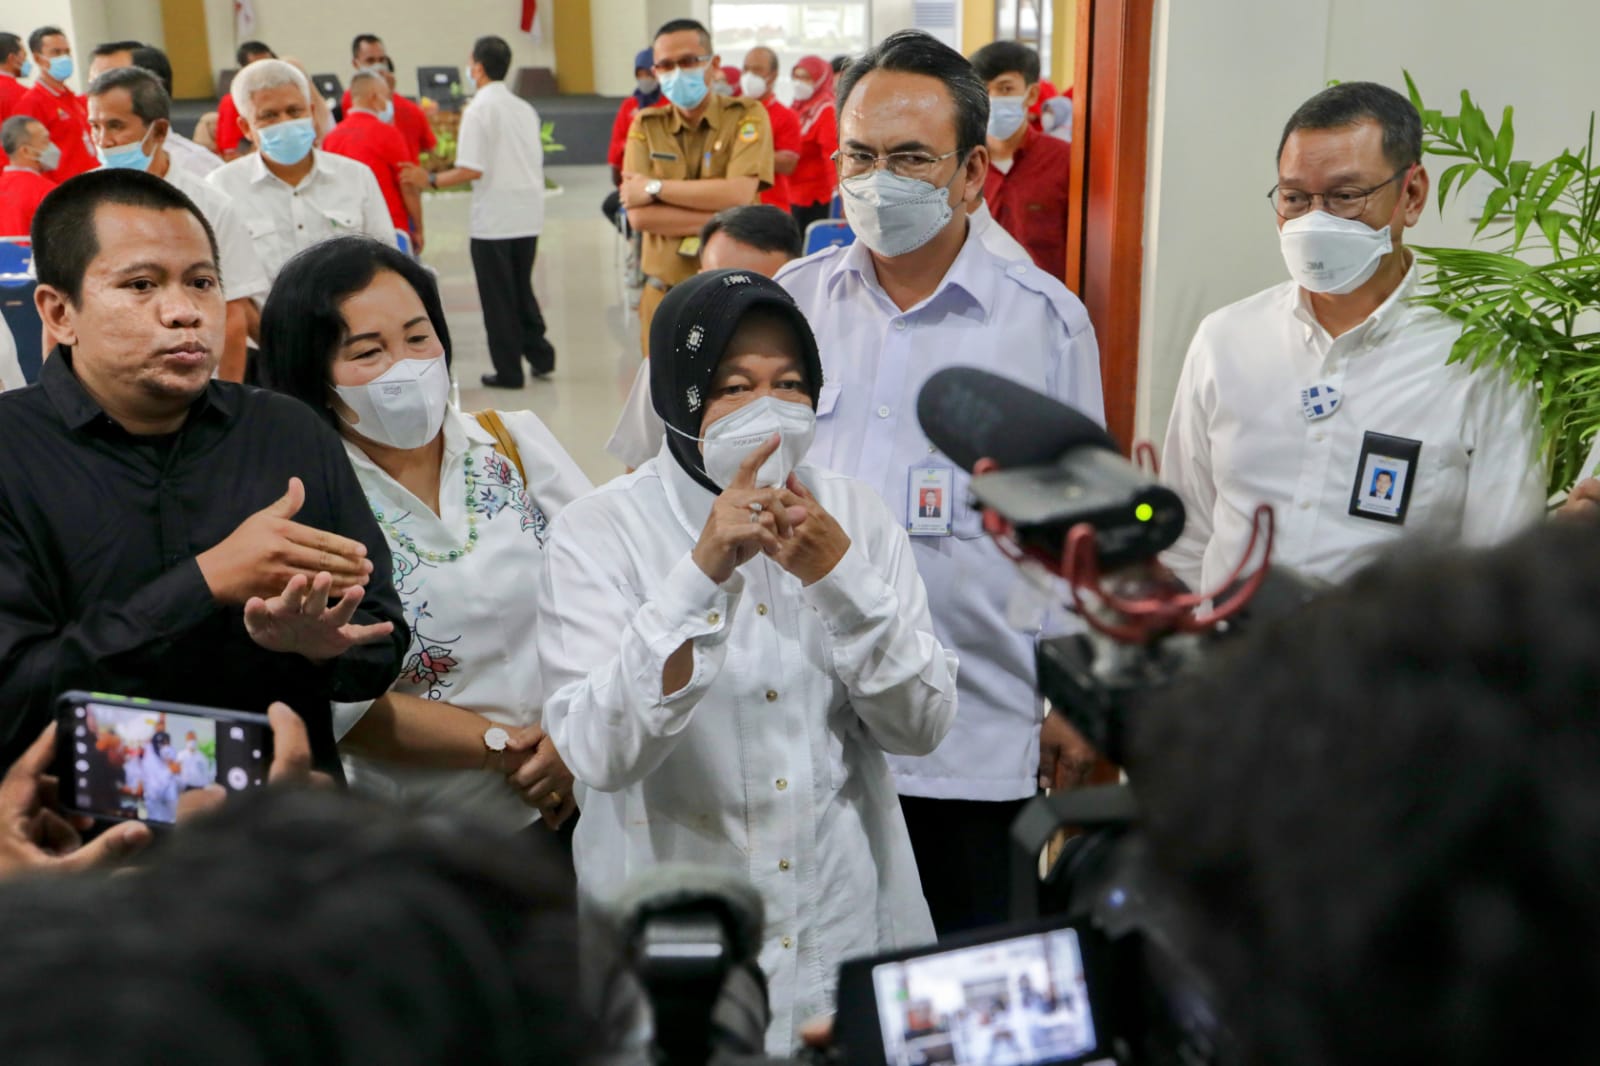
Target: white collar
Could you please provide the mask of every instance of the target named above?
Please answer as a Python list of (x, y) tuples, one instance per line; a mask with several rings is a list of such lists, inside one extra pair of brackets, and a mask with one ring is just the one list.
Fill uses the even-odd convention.
[(667, 429), (668, 438), (664, 439), (660, 450), (653, 461), (660, 470), (669, 505), (678, 521), (691, 536), (697, 538), (703, 529), (717, 497), (692, 477), (683, 467), (669, 447), (671, 429)]
[[(958, 290), (977, 305), (987, 319), (995, 298), (995, 282), (993, 271), (986, 269), (996, 257), (983, 244), (980, 238), (980, 229), (969, 215), (965, 239), (961, 250), (931, 295), (905, 311), (893, 310), (893, 316), (908, 315), (941, 299), (949, 289)], [(895, 308), (879, 283), (870, 250), (859, 240), (845, 250), (827, 283), (830, 296), (834, 296), (836, 287), (844, 277), (853, 275), (861, 285), (873, 293), (888, 307)]]
[(315, 181), (319, 172), (319, 160), (320, 150), (314, 147), (311, 151), (312, 157), (312, 166), (299, 185), (290, 185), (271, 171), (267, 166), (258, 144), (257, 149), (252, 155), (254, 161), (251, 182), (258, 183), (271, 179), (288, 188), (295, 189), (307, 187)]
[[(1372, 344), (1379, 343), (1412, 317), (1415, 309), (1412, 299), (1420, 283), (1421, 266), (1413, 254), (1411, 265), (1394, 291), (1358, 326), (1340, 337), (1359, 337)], [(1297, 285), (1290, 285), (1291, 310), (1295, 318), (1307, 326), (1325, 333), (1326, 329), (1316, 317), (1307, 293)]]

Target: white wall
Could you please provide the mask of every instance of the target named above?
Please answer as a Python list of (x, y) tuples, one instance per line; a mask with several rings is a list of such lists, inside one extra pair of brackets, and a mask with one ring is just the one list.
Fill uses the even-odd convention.
[(160, 0), (100, 0), (104, 13), (105, 40), (138, 40), (160, 46), (164, 33)]
[[(1282, 125), (1296, 106), (1332, 79), (1381, 81), (1404, 92), (1403, 69), (1410, 69), (1429, 105), (1451, 111), (1464, 88), (1495, 118), (1506, 103), (1516, 106), (1517, 157), (1542, 159), (1585, 137), (1589, 111), (1600, 106), (1600, 66), (1592, 62), (1593, 42), (1600, 33), (1600, 4), (1555, 0), (1520, 0), (1513, 15), (1497, 0), (1159, 0), (1155, 28), (1137, 434), (1161, 439), (1184, 354), (1197, 324), (1207, 312), (1286, 278), (1265, 193), (1275, 181), (1274, 156)], [(1433, 209), (1407, 237), (1417, 243), (1462, 244), (1471, 236), (1465, 202), (1447, 208), (1447, 223)], [(1443, 166), (1429, 159), (1429, 171), (1437, 176)]]

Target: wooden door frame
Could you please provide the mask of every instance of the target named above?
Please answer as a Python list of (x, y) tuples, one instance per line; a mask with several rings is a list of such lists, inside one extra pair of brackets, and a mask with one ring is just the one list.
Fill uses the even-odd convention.
[(1107, 427), (1126, 452), (1131, 446), (1135, 420), (1142, 285), (1152, 33), (1155, 0), (1076, 0), (1076, 61), (1074, 71), (1073, 210), (1069, 217), (1067, 284), (1086, 304), (1099, 345)]

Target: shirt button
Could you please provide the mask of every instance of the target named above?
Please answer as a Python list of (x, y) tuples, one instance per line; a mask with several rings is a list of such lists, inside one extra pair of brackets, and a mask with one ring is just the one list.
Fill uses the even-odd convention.
[(774, 690), (767, 690), (765, 694), (765, 698), (767, 702), (775, 702), (778, 698), (778, 693)]
[(783, 948), (787, 949), (792, 948), (793, 942), (791, 937), (786, 936), (781, 939), (781, 944)]
[(892, 410), (886, 405), (882, 405), (877, 410), (878, 417), (883, 418), (888, 418)]
[(1310, 508), (1311, 504), (1309, 500), (1302, 500), (1299, 504), (1299, 509), (1303, 510), (1307, 510)]
[(778, 866), (780, 870), (786, 872), (790, 870), (791, 864), (789, 860), (785, 859), (780, 859)]
[(777, 790), (782, 791), (786, 790), (788, 786), (788, 783), (786, 779), (780, 778), (775, 783)]
[(720, 621), (720, 613), (716, 611), (710, 611), (706, 618), (707, 623), (711, 625), (717, 625)]
[(1323, 432), (1319, 432), (1314, 435), (1314, 440), (1320, 442), (1326, 439), (1326, 434)]
[(1026, 266), (1020, 263), (1019, 263), (1010, 267), (1010, 272), (1014, 275), (1020, 276), (1026, 273)]
[(757, 611), (758, 615), (763, 616), (768, 615), (768, 607), (764, 604), (758, 604)]
[(904, 331), (907, 327), (907, 322), (903, 319), (897, 319), (894, 323), (894, 328), (897, 330)]

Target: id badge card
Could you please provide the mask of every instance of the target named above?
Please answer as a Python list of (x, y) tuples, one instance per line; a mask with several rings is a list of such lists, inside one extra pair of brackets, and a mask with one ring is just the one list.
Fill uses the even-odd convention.
[(953, 467), (930, 463), (912, 467), (909, 473), (907, 504), (906, 528), (910, 536), (946, 537), (951, 536), (954, 480)]
[(681, 238), (678, 248), (678, 254), (688, 258), (693, 258), (698, 256), (701, 250), (701, 239), (697, 234)]
[(1369, 431), (1364, 436), (1348, 513), (1358, 518), (1394, 524), (1404, 524), (1417, 472), (1422, 442)]

